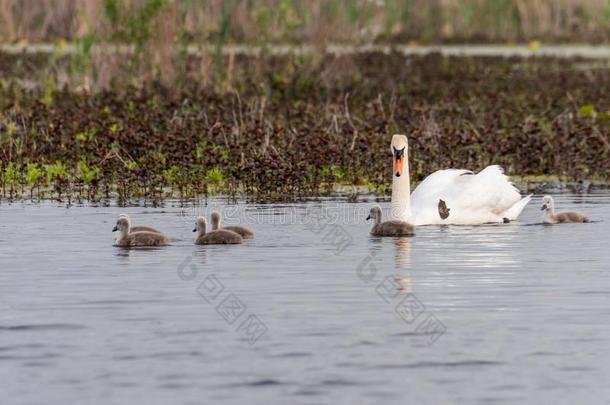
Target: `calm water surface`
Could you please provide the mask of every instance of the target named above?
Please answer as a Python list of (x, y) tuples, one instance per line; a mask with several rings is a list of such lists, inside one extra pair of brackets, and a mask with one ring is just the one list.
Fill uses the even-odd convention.
[[(597, 222), (586, 224), (541, 226), (540, 197), (532, 201), (517, 223), (474, 227), (420, 227), (414, 239), (372, 238), (364, 218), (373, 200), (352, 204), (334, 200), (290, 205), (226, 205), (220, 200), (188, 207), (170, 203), (161, 208), (72, 206), (55, 203), (0, 204), (0, 394), (2, 404), (79, 403), (99, 404), (304, 403), (313, 404), (426, 403), (500, 404), (505, 403), (606, 403), (610, 398), (610, 228), (610, 193), (556, 196), (556, 207), (583, 212)], [(227, 218), (249, 223), (257, 238), (238, 246), (194, 246), (192, 229), (195, 215), (208, 212), (213, 207), (221, 208)], [(113, 247), (112, 228), (120, 211), (130, 213), (133, 223), (157, 226), (172, 238), (173, 247), (144, 250), (126, 250)]]

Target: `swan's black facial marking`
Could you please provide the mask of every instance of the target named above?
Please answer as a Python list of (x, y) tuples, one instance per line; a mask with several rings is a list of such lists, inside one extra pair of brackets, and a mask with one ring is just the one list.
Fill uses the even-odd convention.
[(443, 220), (449, 217), (449, 214), (450, 208), (448, 208), (445, 202), (441, 199), (439, 199), (438, 208), (439, 215)]
[(403, 166), (404, 154), (406, 147), (401, 148), (403, 149), (398, 149), (394, 146), (392, 146), (394, 161), (394, 173), (396, 177), (400, 177), (402, 173)]
[(404, 155), (405, 147), (404, 147), (401, 149), (396, 149), (396, 147), (392, 145), (394, 157), (397, 159), (401, 159)]

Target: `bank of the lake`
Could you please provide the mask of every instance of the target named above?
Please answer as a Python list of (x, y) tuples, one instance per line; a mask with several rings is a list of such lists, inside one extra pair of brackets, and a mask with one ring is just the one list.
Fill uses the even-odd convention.
[(408, 135), (410, 170), (414, 184), (439, 168), (460, 167), (477, 171), (490, 164), (501, 164), (509, 175), (551, 177), (563, 182), (607, 184), (610, 171), (610, 78), (607, 67), (582, 59), (450, 57), (440, 55), (406, 56), (399, 52), (373, 52), (337, 55), (327, 54), (314, 58), (297, 55), (238, 56), (226, 58), (227, 70), (212, 83), (203, 83), (195, 68), (197, 55), (192, 55), (182, 78), (169, 86), (154, 82), (118, 83), (99, 93), (61, 75), (61, 67), (72, 67), (70, 58), (48, 61), (48, 55), (0, 54), (0, 182), (4, 198), (80, 196), (93, 199), (117, 197), (123, 200), (143, 196), (157, 201), (170, 196), (187, 198), (218, 193), (248, 195), (260, 200), (293, 200), (330, 193), (336, 183), (385, 194), (391, 181), (387, 156), (391, 134), (402, 133)]

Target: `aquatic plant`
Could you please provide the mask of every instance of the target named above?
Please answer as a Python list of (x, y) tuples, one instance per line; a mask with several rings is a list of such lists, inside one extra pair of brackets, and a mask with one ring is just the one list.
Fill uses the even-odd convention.
[(34, 193), (34, 188), (40, 186), (39, 181), (43, 178), (44, 172), (44, 168), (42, 168), (36, 163), (28, 163), (27, 165), (25, 178), (27, 183), (30, 187), (30, 196), (32, 200)]
[[(85, 159), (81, 159), (77, 165), (77, 179), (83, 182), (87, 187), (87, 196), (91, 199), (95, 197), (95, 190), (97, 187), (97, 183), (100, 178), (101, 174), (101, 169), (97, 166), (88, 164)], [(79, 198), (81, 189), (79, 183)]]
[(4, 168), (3, 177), (3, 194), (6, 195), (6, 188), (8, 188), (9, 198), (13, 198), (14, 197), (18, 187), (23, 186), (21, 172), (19, 166), (14, 162), (9, 162), (7, 166)]
[[(53, 92), (53, 104), (41, 103), (42, 90), (37, 92), (14, 85), (0, 87), (0, 154), (4, 194), (13, 194), (27, 185), (27, 162), (36, 162), (44, 172), (33, 191), (51, 183), (53, 197), (118, 197), (123, 202), (143, 196), (155, 201), (172, 196), (188, 198), (208, 193), (243, 194), (258, 200), (294, 200), (331, 193), (337, 185), (361, 185), (380, 193), (388, 192), (391, 179), (387, 160), (388, 136), (397, 132), (409, 135), (411, 174), (415, 183), (438, 168), (462, 166), (477, 170), (491, 163), (502, 164), (511, 175), (558, 175), (565, 179), (607, 179), (610, 172), (610, 129), (604, 115), (610, 110), (607, 97), (610, 79), (602, 69), (590, 69), (585, 76), (575, 66), (581, 62), (549, 59), (515, 60), (464, 58), (444, 58), (437, 55), (410, 58), (406, 69), (401, 55), (374, 53), (335, 57), (327, 54), (312, 70), (310, 61), (291, 56), (245, 57), (236, 61), (233, 70), (237, 91), (197, 84), (168, 91), (158, 83), (88, 94), (68, 88)], [(18, 58), (0, 54), (0, 67), (17, 75), (25, 73), (13, 68), (14, 64), (32, 66)]]
[(215, 168), (210, 169), (206, 172), (205, 176), (205, 180), (208, 187), (208, 192), (213, 194), (219, 190), (222, 186), (224, 181), (224, 177), (222, 172), (220, 168), (215, 167)]
[(54, 163), (45, 165), (45, 170), (47, 177), (46, 182), (53, 185), (54, 189), (57, 193), (57, 197), (60, 201), (63, 193), (68, 192), (65, 190), (69, 184), (68, 179), (69, 174), (68, 173), (66, 167), (63, 162), (58, 160)]

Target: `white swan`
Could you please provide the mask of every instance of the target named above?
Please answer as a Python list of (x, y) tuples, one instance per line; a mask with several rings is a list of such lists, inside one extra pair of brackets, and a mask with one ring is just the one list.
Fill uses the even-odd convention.
[(515, 220), (530, 200), (531, 195), (522, 198), (519, 192), (503, 173), (502, 169), (497, 165), (489, 166), (477, 174), (468, 170), (458, 169), (439, 170), (426, 177), (411, 194), (408, 159), (408, 144), (407, 137), (403, 135), (394, 135), (392, 139), (393, 171), (391, 210), (390, 219), (405, 221), (414, 225), (447, 224), (473, 225), (488, 223), (499, 223)]

